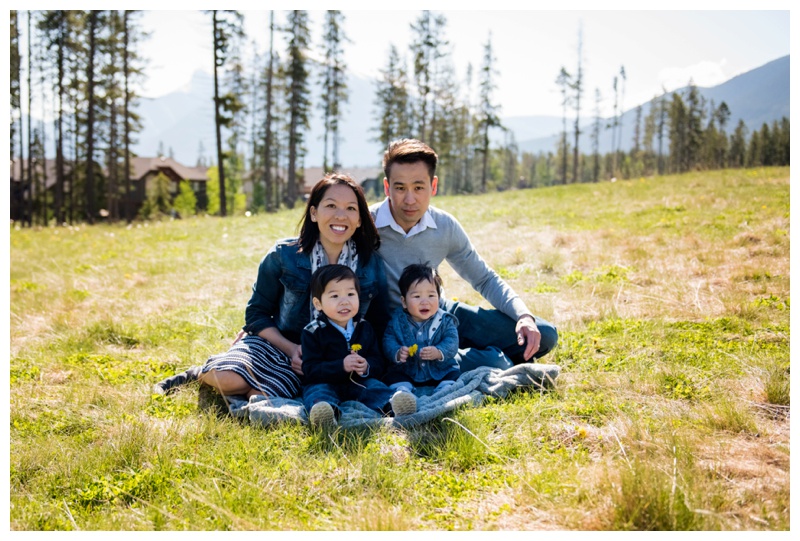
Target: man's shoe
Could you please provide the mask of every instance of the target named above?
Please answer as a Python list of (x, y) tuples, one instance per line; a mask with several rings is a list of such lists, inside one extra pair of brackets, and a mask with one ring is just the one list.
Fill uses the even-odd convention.
[(328, 430), (333, 428), (337, 425), (333, 408), (328, 402), (317, 402), (311, 409), (309, 413), (309, 421), (312, 426)]
[(196, 366), (190, 368), (184, 372), (175, 375), (165, 379), (155, 384), (152, 390), (154, 394), (171, 394), (174, 390), (177, 387), (198, 379), (202, 369), (202, 366)]
[(415, 395), (411, 393), (402, 391), (399, 391), (394, 394), (390, 400), (391, 407), (395, 417), (399, 417), (414, 414), (417, 410), (417, 403)]

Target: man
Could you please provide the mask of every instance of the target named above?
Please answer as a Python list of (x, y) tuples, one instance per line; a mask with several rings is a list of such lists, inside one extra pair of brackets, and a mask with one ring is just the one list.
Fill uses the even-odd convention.
[(556, 327), (533, 315), (522, 300), (485, 262), (476, 251), (460, 223), (450, 214), (429, 205), (431, 197), (436, 194), (438, 178), (434, 175), (439, 157), (429, 146), (419, 140), (403, 139), (390, 144), (383, 157), (385, 201), (369, 207), (381, 237), (381, 245), (378, 252), (384, 260), (389, 290), (390, 311), (400, 305), (399, 276), (408, 264), (426, 263), (435, 268), (444, 260), (496, 309), (485, 309), (442, 298), (442, 308), (456, 316), (459, 322), (460, 365), (463, 372), (482, 365), (503, 368), (543, 356), (555, 347), (558, 337)]

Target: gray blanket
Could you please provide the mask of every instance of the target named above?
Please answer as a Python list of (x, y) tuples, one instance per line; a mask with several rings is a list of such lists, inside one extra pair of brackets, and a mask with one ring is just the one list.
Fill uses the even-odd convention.
[[(456, 383), (437, 392), (432, 387), (416, 389), (417, 403), (417, 413), (397, 418), (384, 416), (357, 401), (347, 401), (340, 404), (341, 415), (338, 421), (339, 426), (346, 428), (361, 426), (396, 426), (409, 427), (428, 422), (463, 405), (479, 405), (487, 396), (504, 397), (513, 390), (523, 388), (541, 389), (553, 386), (561, 370), (556, 364), (523, 363), (506, 370), (483, 367), (462, 374)], [(237, 417), (247, 419), (251, 422), (267, 426), (282, 422), (308, 423), (307, 413), (301, 400), (295, 399), (271, 398), (261, 396), (252, 396), (249, 401), (234, 397), (228, 397), (230, 412)]]

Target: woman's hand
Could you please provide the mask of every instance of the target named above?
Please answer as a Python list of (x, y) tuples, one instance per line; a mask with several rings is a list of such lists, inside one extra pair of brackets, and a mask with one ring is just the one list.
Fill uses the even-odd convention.
[(352, 353), (344, 358), (343, 365), (345, 372), (355, 372), (359, 375), (362, 376), (366, 373), (368, 366), (366, 359), (355, 353)]
[(232, 343), (232, 345), (234, 345), (238, 342), (245, 336), (248, 334), (248, 333), (243, 330), (240, 330)]
[(302, 366), (302, 356), (301, 345), (297, 345), (297, 346), (292, 353), (291, 358), (291, 365), (292, 371), (296, 373), (299, 377), (303, 375)]

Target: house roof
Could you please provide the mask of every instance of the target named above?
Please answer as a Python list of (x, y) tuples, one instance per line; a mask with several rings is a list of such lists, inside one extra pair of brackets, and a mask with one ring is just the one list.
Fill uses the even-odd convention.
[(182, 179), (192, 181), (207, 181), (207, 167), (190, 167), (182, 164), (171, 158), (163, 157), (134, 157), (130, 160), (133, 171), (132, 178), (138, 179), (142, 178), (152, 171), (158, 171), (165, 168), (170, 168)]
[[(164, 169), (169, 168), (173, 170), (180, 179), (192, 181), (207, 181), (207, 167), (189, 167), (183, 165), (171, 158), (165, 157), (131, 157), (131, 164), (133, 173), (131, 178), (137, 180), (144, 178), (149, 173), (154, 172), (156, 173)], [(46, 159), (45, 163), (47, 179), (46, 186), (48, 189), (54, 185), (56, 181), (56, 159)], [(10, 165), (11, 180), (17, 182), (21, 179), (20, 166), (20, 160), (14, 160)]]

